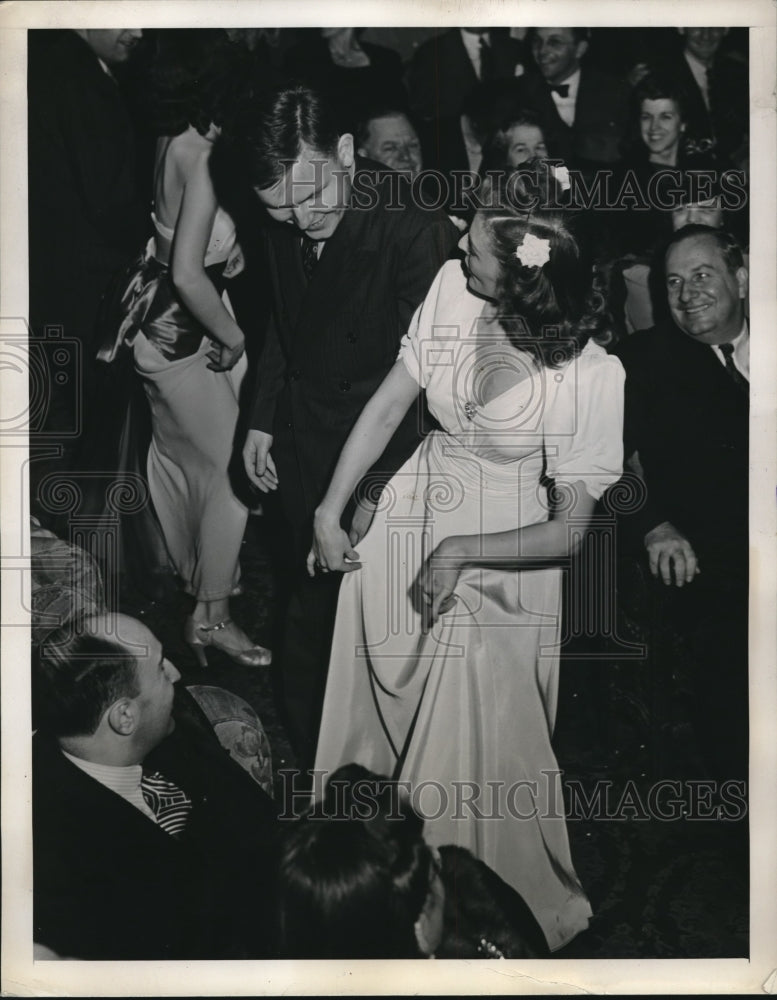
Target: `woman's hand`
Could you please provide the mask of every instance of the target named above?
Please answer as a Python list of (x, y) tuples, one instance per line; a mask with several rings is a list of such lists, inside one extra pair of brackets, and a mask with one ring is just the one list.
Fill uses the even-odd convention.
[(349, 534), (349, 539), (352, 545), (357, 545), (366, 534), (374, 518), (375, 512), (375, 504), (370, 502), (365, 499), (361, 499), (357, 504), (350, 527)]
[(314, 518), (314, 535), (313, 544), (307, 559), (307, 569), (310, 576), (314, 576), (317, 565), (322, 572), (336, 571), (349, 572), (362, 568), (358, 552), (353, 548), (348, 536), (340, 526), (337, 519), (317, 514)]
[(212, 341), (212, 346), (208, 353), (210, 360), (207, 368), (215, 372), (223, 372), (231, 370), (235, 365), (243, 354), (245, 350), (245, 338), (242, 338), (233, 345), (224, 344), (216, 341)]
[(433, 626), (440, 616), (450, 610), (456, 604), (455, 588), (464, 563), (461, 552), (457, 551), (455, 538), (449, 538), (440, 543), (423, 564), (413, 585), (413, 594), (415, 609), (421, 614), (423, 629), (428, 630)]

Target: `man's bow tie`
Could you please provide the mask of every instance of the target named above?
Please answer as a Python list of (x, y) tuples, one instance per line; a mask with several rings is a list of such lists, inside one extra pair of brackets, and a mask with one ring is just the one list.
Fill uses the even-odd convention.
[(568, 97), (570, 85), (568, 84), (549, 84), (549, 91), (558, 93), (560, 97), (564, 98)]

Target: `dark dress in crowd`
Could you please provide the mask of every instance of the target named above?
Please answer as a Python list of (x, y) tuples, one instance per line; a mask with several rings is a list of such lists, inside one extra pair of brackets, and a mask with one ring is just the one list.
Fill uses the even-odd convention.
[(230, 759), (186, 689), (176, 689), (175, 730), (144, 762), (145, 770), (159, 771), (185, 791), (194, 803), (185, 829), (176, 837), (164, 831), (134, 806), (69, 762), (54, 741), (39, 732), (33, 739), (33, 939), (64, 957), (105, 960), (269, 958), (273, 904), (271, 858), (276, 836), (276, 806), (243, 769)]
[[(30, 264), (30, 319), (32, 330), (33, 371), (46, 364), (45, 385), (31, 383), (32, 399), (48, 392), (48, 404), (31, 428), (33, 451), (39, 431), (46, 435), (38, 440), (57, 443), (64, 451), (61, 461), (44, 460), (31, 462), (32, 499), (34, 508), (36, 487), (46, 472), (67, 471), (81, 426), (84, 397), (89, 388), (94, 329), (103, 292), (115, 271), (122, 268), (143, 243), (149, 228), (148, 213), (137, 191), (133, 129), (118, 82), (103, 69), (96, 55), (74, 31), (29, 31), (28, 96), (29, 230)], [(42, 346), (44, 336), (50, 344), (64, 337), (64, 354)]]
[[(284, 673), (285, 699), (293, 742), (302, 760), (312, 761), (325, 682), (340, 574), (308, 576), (304, 563), (311, 544), (312, 516), (327, 487), (340, 452), (357, 417), (393, 365), (415, 309), (424, 298), (436, 274), (457, 243), (457, 232), (442, 212), (424, 210), (413, 205), (407, 190), (402, 212), (387, 208), (397, 198), (396, 175), (371, 161), (358, 158), (353, 194), (364, 185), (364, 209), (352, 204), (326, 245), (309, 280), (304, 273), (299, 231), (285, 224), (268, 225), (264, 234), (270, 279), (273, 287), (273, 310), (258, 367), (256, 395), (249, 426), (274, 435), (272, 453), (277, 469), (283, 526), (276, 532), (282, 608), (291, 599), (284, 631), (285, 647), (273, 646)], [(415, 449), (419, 440), (419, 416), (412, 407), (379, 463), (384, 483)]]
[(694, 673), (694, 722), (710, 767), (721, 778), (746, 778), (748, 694), (747, 675), (748, 521), (748, 394), (733, 381), (713, 350), (669, 324), (627, 336), (614, 350), (626, 368), (625, 455), (638, 451), (648, 492), (642, 507), (623, 520), (623, 541), (640, 560), (645, 560), (644, 534), (667, 520), (689, 540), (697, 556), (701, 571), (691, 583), (679, 588), (654, 582), (666, 616), (688, 640)]
[(334, 108), (338, 109), (339, 125), (342, 131), (355, 132), (358, 122), (368, 113), (376, 108), (404, 109), (407, 105), (407, 95), (402, 80), (403, 71), (400, 57), (394, 51), (375, 44), (360, 43), (360, 47), (369, 58), (369, 65), (348, 67), (336, 64), (332, 59), (327, 42), (316, 30), (289, 49), (285, 57), (285, 70), (288, 76), (300, 80), (330, 97)]

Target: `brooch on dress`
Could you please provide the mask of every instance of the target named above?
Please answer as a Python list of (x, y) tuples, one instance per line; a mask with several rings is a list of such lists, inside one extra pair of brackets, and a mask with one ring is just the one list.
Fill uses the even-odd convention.
[(477, 410), (476, 404), (470, 401), (466, 401), (463, 408), (466, 416), (469, 421), (473, 420)]

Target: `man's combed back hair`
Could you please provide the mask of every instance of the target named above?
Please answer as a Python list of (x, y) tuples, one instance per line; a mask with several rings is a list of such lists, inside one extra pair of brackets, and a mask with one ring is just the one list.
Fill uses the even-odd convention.
[(260, 189), (269, 188), (279, 181), (297, 158), (304, 145), (328, 158), (335, 155), (340, 135), (333, 106), (325, 97), (308, 86), (292, 84), (267, 93), (252, 94), (243, 101), (225, 128), (222, 140), (242, 162), (251, 185)]
[(96, 619), (85, 618), (77, 623), (71, 623), (51, 633), (35, 652), (33, 659), (33, 720), (36, 727), (56, 737), (89, 735), (95, 732), (104, 713), (113, 703), (123, 697), (134, 698), (139, 694), (135, 657), (124, 646), (95, 632)]
[(692, 223), (683, 227), (677, 231), (667, 245), (664, 260), (668, 257), (669, 250), (674, 246), (678, 245), (690, 238), (703, 236), (712, 239), (719, 249), (731, 274), (735, 273), (738, 269), (744, 266), (744, 260), (741, 247), (732, 234), (724, 230), (696, 223)]

